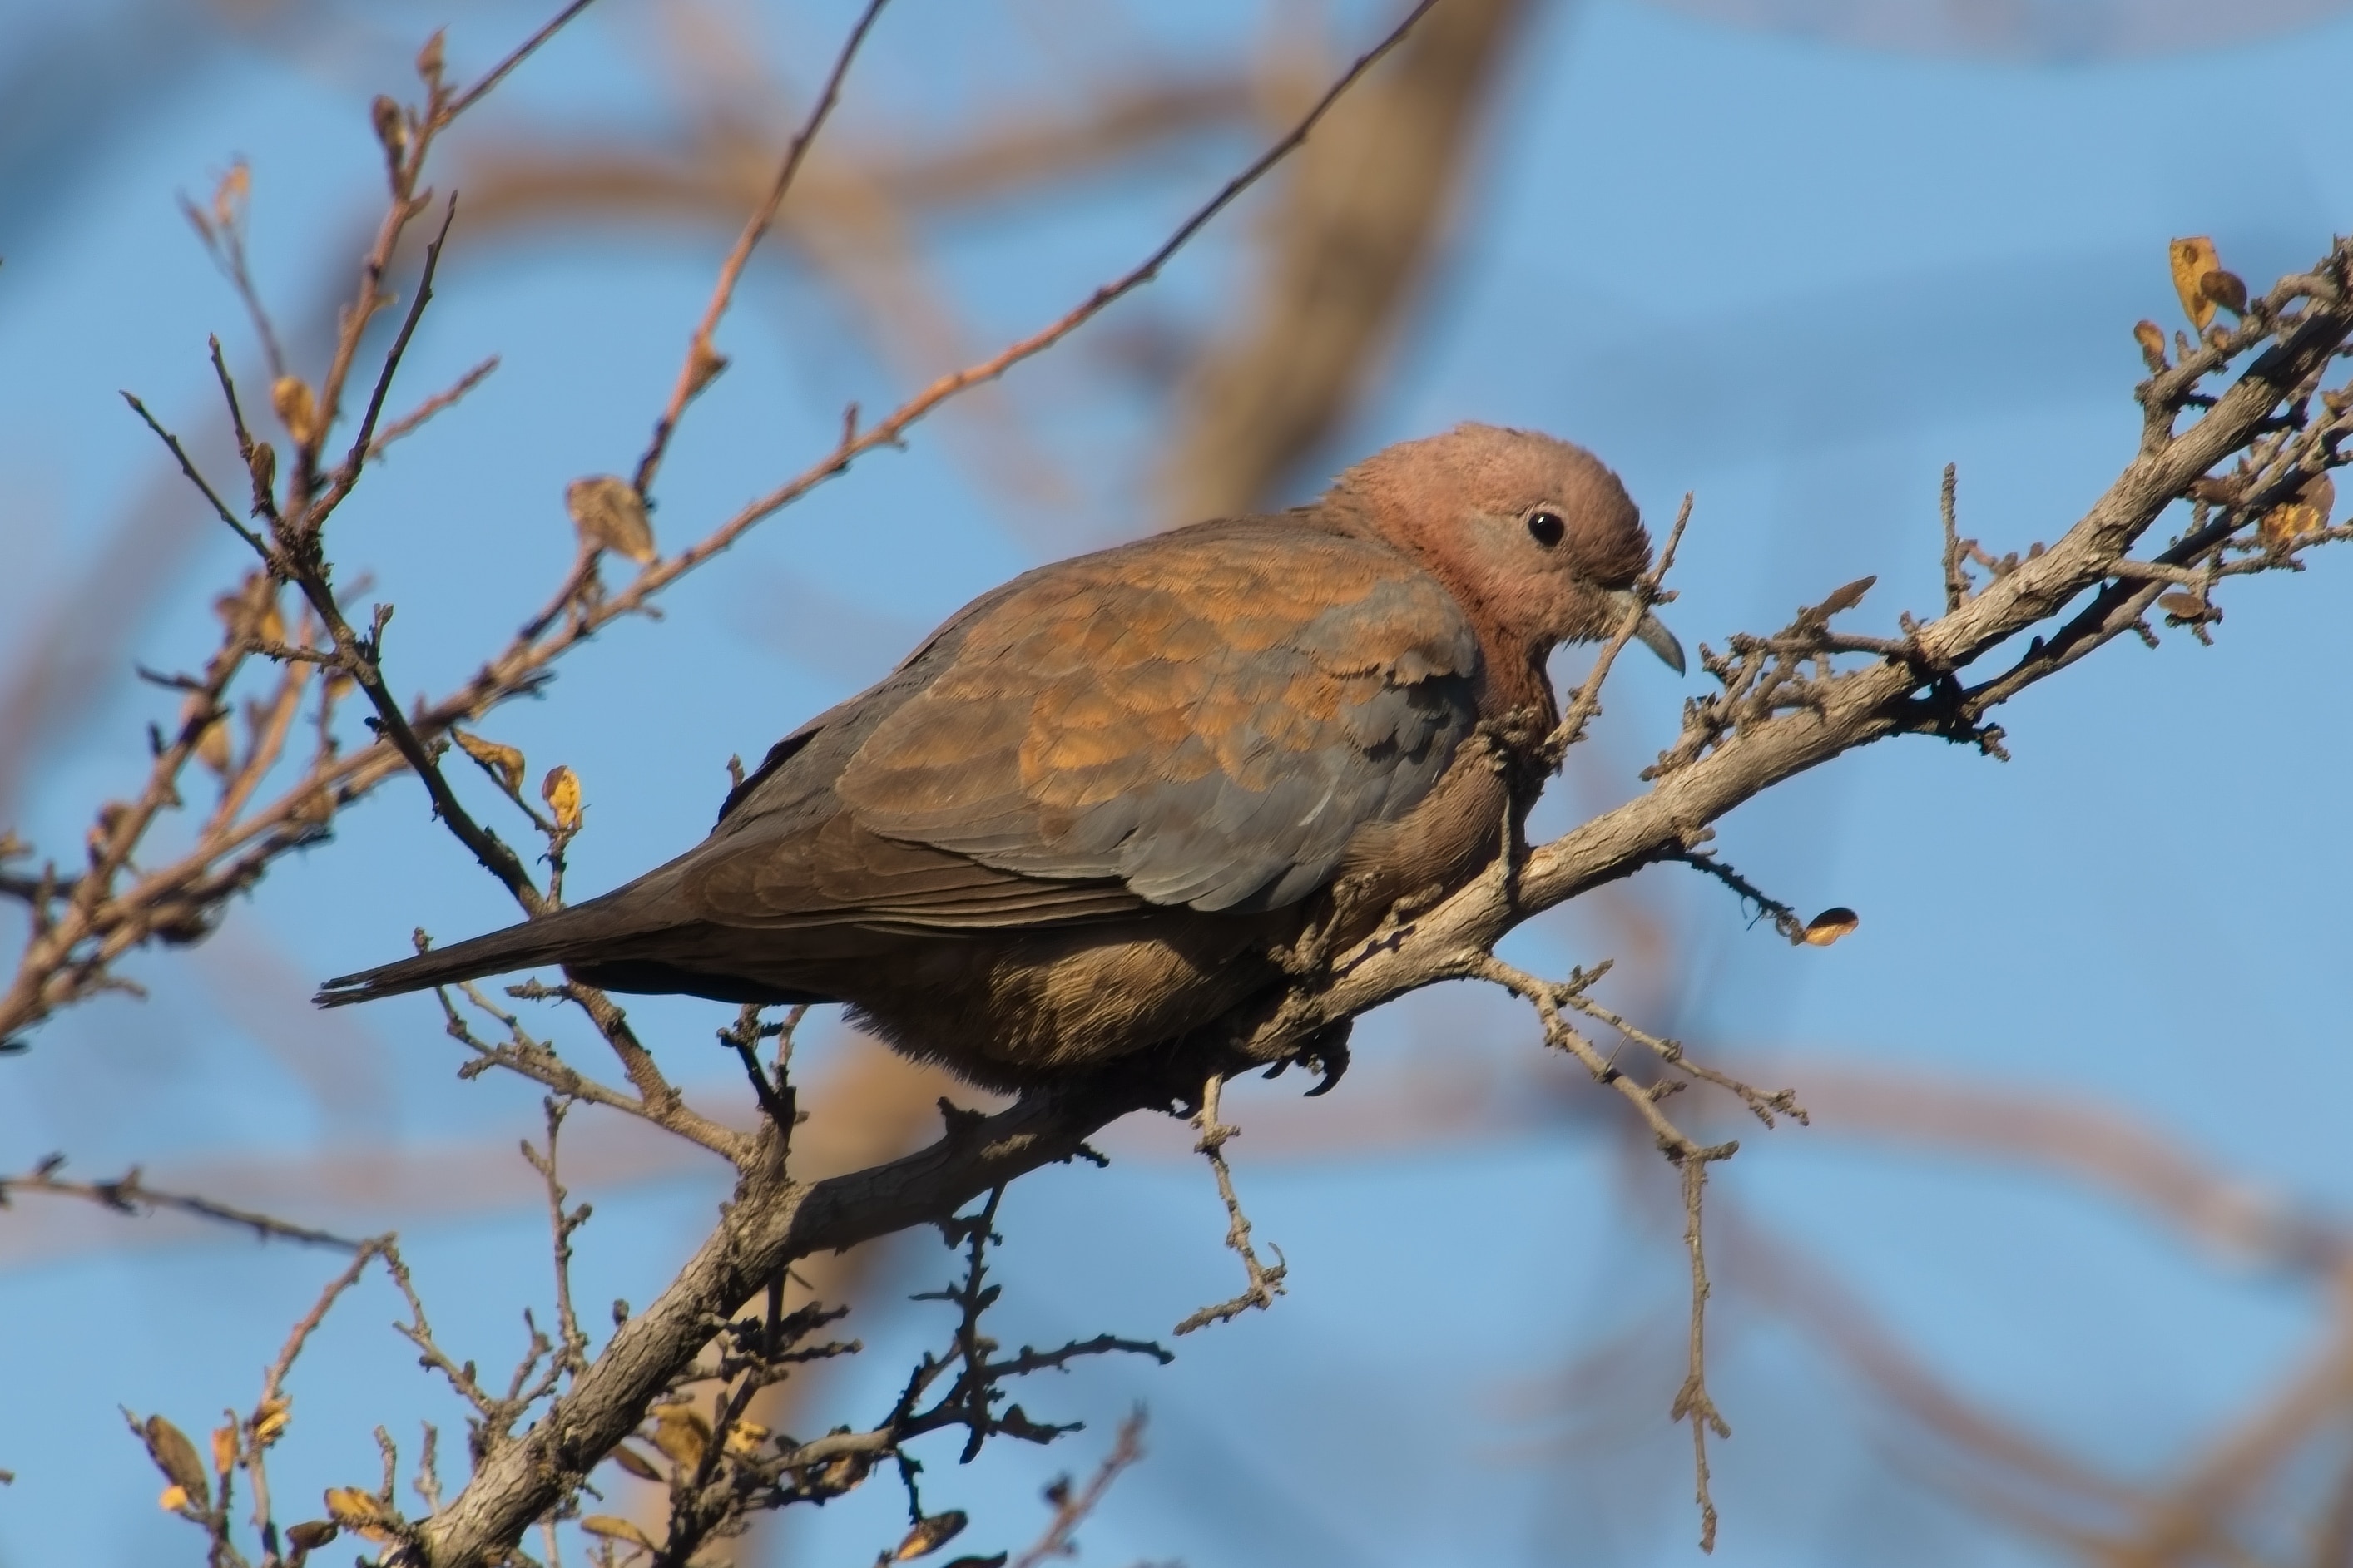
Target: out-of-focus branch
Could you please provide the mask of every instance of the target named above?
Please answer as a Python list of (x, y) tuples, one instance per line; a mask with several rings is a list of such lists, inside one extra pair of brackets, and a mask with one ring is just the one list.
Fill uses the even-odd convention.
[(360, 1250), (363, 1242), (191, 1194), (160, 1190), (146, 1185), (137, 1166), (114, 1180), (79, 1181), (60, 1176), (66, 1157), (54, 1153), (43, 1159), (23, 1175), (0, 1179), (0, 1208), (5, 1208), (18, 1194), (38, 1194), (81, 1198), (124, 1215), (134, 1215), (155, 1210), (175, 1212), (248, 1230), (260, 1239), (280, 1239), (347, 1250)]
[(1371, 368), (1405, 319), (1408, 304), (1440, 244), (1485, 105), (1493, 101), (1498, 68), (1532, 8), (1523, 0), (1448, 0), (1310, 144), (1261, 217), (1261, 257), (1249, 299), (1192, 366), (1180, 393), (1181, 424), (1160, 477), (1169, 520), (1179, 522), (1250, 510), (1339, 426), (1369, 384)]

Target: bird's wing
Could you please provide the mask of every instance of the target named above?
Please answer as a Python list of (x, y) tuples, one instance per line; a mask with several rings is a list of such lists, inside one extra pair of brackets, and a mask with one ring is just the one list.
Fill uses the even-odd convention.
[[(1475, 721), (1476, 637), (1461, 608), (1440, 584), (1383, 544), (1274, 520), (1181, 531), (1043, 570), (976, 609), (932, 677), (875, 725), (844, 765), (833, 787), (860, 831), (1033, 880), (1113, 883), (1146, 902), (1210, 910), (1271, 909), (1298, 900), (1329, 879), (1358, 828), (1403, 816), (1431, 790)], [(1054, 899), (1042, 890), (941, 887), (944, 899)], [(901, 883), (909, 893), (929, 875), (957, 881), (938, 865)]]

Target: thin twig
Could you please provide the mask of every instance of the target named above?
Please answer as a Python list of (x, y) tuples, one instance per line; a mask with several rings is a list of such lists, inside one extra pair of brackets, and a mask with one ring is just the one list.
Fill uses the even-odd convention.
[(569, 22), (587, 8), (594, 0), (574, 0), (468, 89), (452, 98), (440, 115), (443, 124), (457, 118), (492, 89), (507, 76)]
[(1073, 1492), (1065, 1482), (1060, 1485), (1054, 1518), (1040, 1539), (1014, 1562), (1013, 1568), (1037, 1568), (1050, 1559), (1075, 1555), (1074, 1531), (1092, 1513), (1119, 1474), (1145, 1457), (1141, 1438), (1147, 1420), (1143, 1410), (1137, 1407), (1123, 1420), (1112, 1449), (1084, 1487)]
[(1701, 1515), (1700, 1550), (1713, 1553), (1719, 1519), (1710, 1492), (1706, 1442), (1709, 1432), (1727, 1440), (1732, 1433), (1709, 1394), (1704, 1379), (1704, 1310), (1711, 1289), (1705, 1268), (1702, 1236), (1702, 1197), (1709, 1157), (1702, 1155), (1679, 1160), (1685, 1216), (1684, 1239), (1690, 1261), (1691, 1289), (1687, 1378), (1670, 1406), (1671, 1421), (1689, 1421), (1693, 1436), (1696, 1500)]
[(64, 1157), (51, 1154), (24, 1175), (0, 1179), (0, 1208), (18, 1194), (34, 1193), (86, 1199), (121, 1214), (136, 1216), (144, 1210), (162, 1209), (248, 1229), (262, 1239), (278, 1239), (363, 1253), (373, 1244), (188, 1194), (160, 1190), (145, 1185), (142, 1171), (135, 1166), (115, 1180), (86, 1182), (59, 1178)]
[(1632, 604), (1597, 656), (1589, 672), (1549, 738), (1544, 742), (1544, 754), (1556, 767), (1570, 748), (1582, 740), (1585, 727), (1599, 710), (1600, 690), (1620, 653), (1635, 636), (1641, 622), (1660, 598), (1660, 587), (1672, 565), (1693, 510), (1694, 494), (1685, 492), (1673, 524), (1653, 566), (1637, 581)]
[(713, 347), (713, 336), (754, 249), (772, 226), (812, 144), (836, 106), (849, 68), (888, 0), (870, 0), (839, 50), (815, 104), (790, 142), (767, 195), (748, 219), (721, 268), (704, 312), (690, 340), (687, 354), (650, 441), (635, 471), (631, 485), (641, 500), (648, 497), (656, 474), (687, 405), (717, 376), (728, 362)]
[(1242, 1210), (1222, 1149), (1224, 1142), (1240, 1134), (1240, 1128), (1221, 1124), (1218, 1117), (1222, 1079), (1214, 1074), (1206, 1080), (1195, 1124), (1202, 1133), (1195, 1150), (1205, 1156), (1211, 1166), (1229, 1222), (1225, 1244), (1243, 1261), (1247, 1278), (1246, 1290), (1229, 1300), (1200, 1309), (1176, 1326), (1174, 1332), (1180, 1336), (1212, 1323), (1229, 1321), (1249, 1309), (1270, 1309), (1276, 1296), (1287, 1293), (1283, 1282), (1288, 1268), (1280, 1248), (1271, 1247), (1277, 1259), (1271, 1269), (1262, 1264), (1250, 1243), (1251, 1226)]

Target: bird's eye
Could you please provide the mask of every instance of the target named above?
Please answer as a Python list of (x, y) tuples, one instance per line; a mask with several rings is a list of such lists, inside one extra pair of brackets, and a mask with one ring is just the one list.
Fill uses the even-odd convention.
[(1548, 510), (1537, 510), (1528, 517), (1526, 525), (1532, 537), (1546, 549), (1556, 545), (1564, 536), (1566, 523), (1557, 513)]

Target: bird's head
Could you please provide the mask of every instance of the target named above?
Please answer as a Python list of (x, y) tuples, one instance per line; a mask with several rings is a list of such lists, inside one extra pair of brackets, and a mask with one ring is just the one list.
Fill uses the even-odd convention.
[[(1450, 587), (1473, 616), (1539, 661), (1557, 644), (1607, 638), (1630, 606), (1633, 585), (1651, 563), (1651, 542), (1633, 502), (1617, 476), (1584, 448), (1539, 433), (1466, 423), (1445, 434), (1390, 446), (1345, 471), (1335, 483), (1334, 495)], [(1683, 649), (1662, 623), (1645, 609), (1636, 635), (1678, 674), (1685, 668)]]

